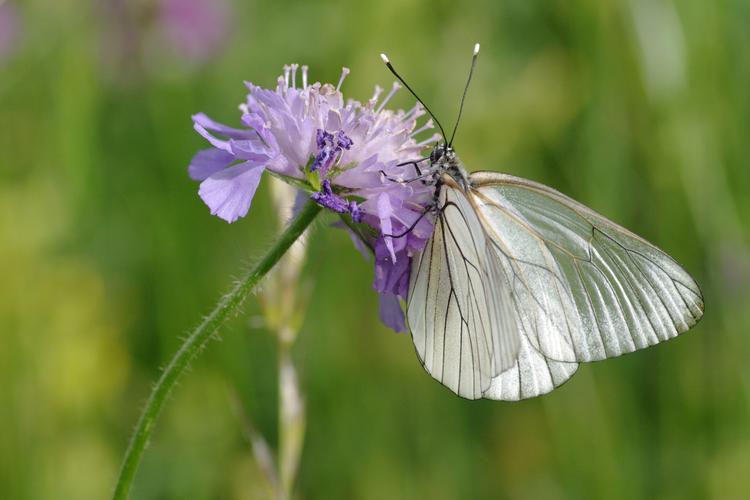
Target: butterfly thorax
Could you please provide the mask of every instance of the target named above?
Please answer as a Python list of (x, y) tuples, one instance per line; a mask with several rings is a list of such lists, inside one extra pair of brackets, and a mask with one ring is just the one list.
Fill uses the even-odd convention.
[(454, 150), (449, 146), (443, 144), (435, 146), (430, 155), (430, 169), (432, 173), (436, 188), (436, 197), (445, 175), (449, 176), (453, 180), (465, 191), (469, 186), (468, 174), (462, 165)]

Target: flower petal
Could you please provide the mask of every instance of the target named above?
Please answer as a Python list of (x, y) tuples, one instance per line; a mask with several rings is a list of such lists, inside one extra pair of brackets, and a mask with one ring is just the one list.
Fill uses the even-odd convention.
[(392, 259), (383, 239), (379, 238), (375, 243), (374, 247), (375, 253), (375, 277), (373, 285), (374, 289), (380, 293), (389, 292), (396, 294), (402, 297), (406, 297), (408, 290), (408, 283), (410, 271), (410, 260), (406, 252), (400, 252), (398, 262)]
[(231, 127), (216, 122), (203, 113), (199, 113), (192, 116), (194, 124), (193, 127), (197, 132), (207, 140), (215, 147), (231, 153), (232, 151), (229, 141), (218, 138), (211, 132), (214, 132), (222, 136), (235, 140), (246, 140), (257, 137), (255, 130), (244, 130)]
[(217, 138), (212, 134), (204, 127), (198, 123), (194, 123), (193, 128), (212, 145), (216, 148), (223, 150), (231, 154), (231, 147), (229, 141), (223, 140)]
[(238, 159), (253, 161), (255, 163), (266, 163), (270, 158), (267, 148), (257, 139), (236, 140), (230, 139), (229, 144), (232, 154)]
[(200, 184), (199, 195), (211, 210), (211, 214), (216, 215), (230, 223), (243, 216), (247, 213), (265, 167), (251, 162), (244, 162), (235, 166), (229, 167), (212, 175)]
[(207, 130), (212, 131), (229, 138), (236, 139), (245, 139), (253, 137), (256, 135), (254, 131), (239, 129), (218, 123), (213, 120), (203, 113), (197, 113), (191, 117), (196, 125), (198, 125)]
[(397, 296), (391, 293), (384, 293), (379, 295), (379, 318), (385, 325), (397, 332), (405, 332), (406, 330), (405, 319), (401, 305)]
[(381, 232), (384, 236), (385, 244), (389, 251), (394, 262), (397, 260), (393, 245), (392, 237), (384, 235), (393, 234), (392, 229), (391, 218), (393, 214), (393, 209), (388, 194), (384, 192), (379, 195), (377, 202), (377, 214), (381, 223)]
[(263, 118), (259, 115), (255, 113), (251, 113), (247, 114), (244, 114), (241, 119), (244, 124), (256, 131), (260, 139), (264, 142), (266, 146), (272, 149), (278, 149), (278, 146), (274, 137), (267, 126)]
[(188, 170), (189, 175), (192, 179), (201, 181), (216, 173), (230, 165), (235, 160), (234, 156), (221, 149), (209, 148), (200, 151), (193, 157), (189, 165)]

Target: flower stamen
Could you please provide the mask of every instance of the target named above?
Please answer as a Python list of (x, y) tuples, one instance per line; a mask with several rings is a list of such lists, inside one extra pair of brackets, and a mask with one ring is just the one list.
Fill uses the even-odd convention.
[(424, 131), (430, 129), (434, 128), (434, 123), (432, 119), (429, 119), (423, 126), (411, 133), (411, 137), (414, 137)]
[(316, 142), (318, 151), (310, 168), (311, 172), (320, 171), (320, 176), (326, 177), (330, 169), (336, 161), (340, 160), (343, 150), (349, 150), (354, 143), (344, 132), (340, 130), (332, 134), (322, 129), (318, 129), (316, 133)]
[(431, 144), (432, 143), (440, 140), (442, 136), (439, 133), (435, 133), (429, 138), (418, 143), (417, 142), (417, 146), (421, 147), (425, 147)]
[(288, 64), (283, 66), (284, 76), (284, 87), (287, 88), (289, 87), (290, 79), (290, 72), (291, 68)]
[(346, 67), (343, 67), (342, 70), (341, 75), (336, 88), (337, 91), (340, 91), (341, 86), (343, 83), (346, 77), (349, 73), (350, 69)]
[(326, 179), (322, 182), (321, 191), (311, 194), (311, 198), (317, 203), (324, 207), (341, 214), (350, 214), (355, 223), (359, 223), (362, 219), (362, 213), (360, 208), (356, 201), (349, 201), (334, 193), (331, 186), (330, 181)]
[(378, 85), (376, 85), (374, 89), (374, 92), (372, 97), (370, 98), (369, 103), (371, 107), (374, 107), (378, 100), (384, 89)]
[(409, 120), (415, 118), (417, 118), (425, 114), (424, 110), (420, 103), (418, 103), (408, 111), (404, 116), (404, 120)]
[(292, 88), (296, 89), (296, 76), (297, 70), (299, 66), (298, 64), (293, 64), (291, 65), (292, 83)]
[(386, 105), (392, 97), (402, 86), (397, 82), (393, 82), (392, 88), (378, 107), (374, 112), (379, 113)]

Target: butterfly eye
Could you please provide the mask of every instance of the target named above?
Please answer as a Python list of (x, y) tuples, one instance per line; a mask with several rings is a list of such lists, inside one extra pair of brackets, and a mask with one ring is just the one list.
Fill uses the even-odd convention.
[(434, 164), (435, 163), (442, 157), (443, 153), (443, 151), (440, 146), (434, 148), (430, 154), (430, 162)]

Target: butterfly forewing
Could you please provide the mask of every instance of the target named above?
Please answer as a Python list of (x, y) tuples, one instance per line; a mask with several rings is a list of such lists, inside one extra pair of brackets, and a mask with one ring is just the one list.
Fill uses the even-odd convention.
[(509, 296), (510, 286), (502, 266), (490, 249), (482, 226), (470, 202), (457, 186), (443, 185), (437, 201), (439, 210), (433, 235), (424, 250), (413, 258), (407, 313), (407, 318), (417, 352), (424, 367), (431, 375), (460, 396), (472, 399), (480, 398), (490, 386), (493, 378), (515, 364), (520, 340), (515, 327), (517, 323)]
[(527, 364), (533, 365), (536, 357), (563, 362), (593, 361), (616, 356), (650, 346), (678, 335), (697, 323), (703, 313), (703, 298), (695, 281), (669, 256), (641, 238), (551, 188), (526, 180), (503, 174), (475, 173), (470, 176), (473, 187), (470, 193), (488, 240), (509, 277), (511, 298), (518, 315), (518, 327), (522, 340), (521, 356), (525, 346), (537, 352), (528, 354)]

